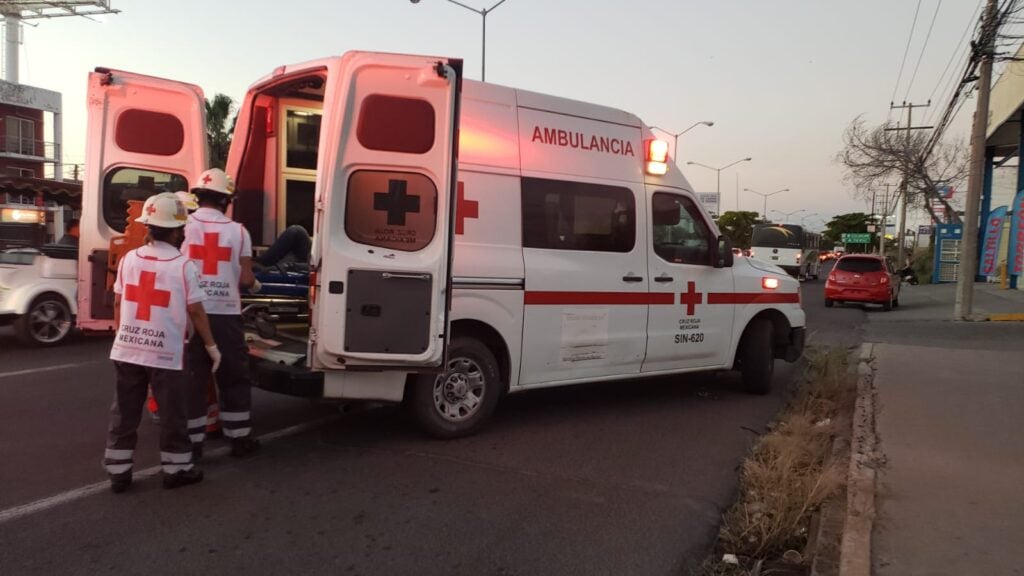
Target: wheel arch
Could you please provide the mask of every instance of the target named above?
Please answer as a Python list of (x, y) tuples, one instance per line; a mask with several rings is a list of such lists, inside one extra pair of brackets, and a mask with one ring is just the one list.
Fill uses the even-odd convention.
[(760, 311), (748, 320), (738, 341), (738, 345), (734, 354), (734, 368), (736, 364), (735, 358), (738, 356), (738, 352), (744, 346), (746, 338), (751, 326), (760, 319), (764, 319), (771, 323), (773, 330), (773, 340), (775, 345), (776, 357), (781, 358), (780, 354), (784, 352), (790, 340), (790, 334), (792, 326), (787, 316), (777, 309), (770, 308)]
[(486, 346), (497, 359), (505, 393), (508, 391), (511, 380), (511, 368), (512, 362), (509, 348), (505, 340), (495, 328), (483, 321), (468, 319), (453, 321), (451, 325), (452, 337), (461, 336), (475, 338)]

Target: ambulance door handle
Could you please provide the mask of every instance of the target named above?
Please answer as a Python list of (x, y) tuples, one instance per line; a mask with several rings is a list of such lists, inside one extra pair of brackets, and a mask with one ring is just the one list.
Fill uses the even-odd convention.
[(385, 272), (380, 275), (384, 279), (404, 279), (425, 280), (429, 281), (432, 277), (428, 274), (421, 274), (399, 273), (391, 273)]
[(627, 274), (626, 276), (623, 276), (622, 280), (625, 282), (642, 282), (644, 277)]
[(672, 276), (662, 275), (655, 278), (655, 282), (664, 283), (668, 282), (672, 282), (674, 280)]

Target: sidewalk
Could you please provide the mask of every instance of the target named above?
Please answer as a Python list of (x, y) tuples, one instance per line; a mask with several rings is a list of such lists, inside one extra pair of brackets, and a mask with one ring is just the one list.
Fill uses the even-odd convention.
[[(877, 482), (876, 502), (877, 512), (872, 543), (873, 571), (877, 576), (950, 575), (1024, 575), (1024, 564), (1018, 554), (1024, 547), (1024, 404), (1024, 322), (952, 323), (955, 286), (905, 286), (898, 311), (869, 315), (867, 339), (875, 342), (876, 427), (883, 460)], [(1009, 294), (994, 287), (979, 285), (975, 295), (975, 313), (999, 314), (1024, 312), (1024, 291)]]

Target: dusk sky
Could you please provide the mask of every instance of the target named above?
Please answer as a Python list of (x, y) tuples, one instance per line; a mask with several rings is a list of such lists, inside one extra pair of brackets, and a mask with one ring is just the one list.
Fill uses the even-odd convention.
[[(697, 1), (693, 0), (508, 0), (488, 16), (487, 81), (622, 108), (655, 125), (677, 132), (701, 120), (715, 121), (714, 127), (699, 126), (680, 138), (680, 165), (699, 192), (715, 190), (715, 172), (686, 164), (686, 160), (721, 166), (750, 155), (754, 159), (722, 174), (723, 210), (734, 210), (736, 184), (765, 192), (791, 188), (769, 200), (769, 208), (788, 212), (801, 209), (824, 216), (867, 209), (864, 202), (854, 198), (834, 160), (844, 128), (860, 113), (872, 124), (886, 120), (917, 3), (913, 0), (866, 0), (855, 2), (776, 0)], [(210, 96), (220, 91), (239, 101), (248, 85), (277, 66), (346, 52), (353, 49), (432, 54), (465, 58), (467, 77), (479, 79), (481, 16), (443, 0), (307, 0), (303, 3), (262, 0), (113, 0), (120, 14), (102, 17), (99, 23), (81, 19), (37, 20), (25, 28), (20, 81), (64, 93), (65, 162), (82, 163), (84, 158), (86, 72), (101, 65), (196, 83)], [(913, 73), (938, 0), (922, 0), (916, 28), (895, 100), (934, 101), (929, 112), (915, 112), (915, 124), (928, 123), (942, 108), (940, 78), (979, 4), (978, 0), (942, 0), (920, 67)], [(972, 99), (958, 118), (951, 135), (965, 139), (974, 105)], [(761, 198), (740, 190), (740, 209), (761, 210)], [(496, 1), (464, 0), (470, 7), (491, 7)], [(956, 60), (949, 70), (958, 74), (962, 65)]]

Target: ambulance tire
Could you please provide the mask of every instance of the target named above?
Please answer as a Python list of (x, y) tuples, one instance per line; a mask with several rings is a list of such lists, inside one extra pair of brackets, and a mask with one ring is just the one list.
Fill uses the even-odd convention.
[(760, 395), (764, 395), (770, 393), (774, 370), (775, 357), (774, 350), (773, 325), (768, 319), (754, 319), (748, 326), (744, 334), (740, 354), (740, 368), (743, 386), (748, 393)]
[(455, 336), (451, 341), (448, 354), (448, 369), (442, 374), (421, 374), (416, 377), (409, 392), (410, 408), (413, 416), (420, 429), (428, 435), (440, 439), (451, 439), (474, 434), (484, 425), (493, 413), (503, 391), (498, 364), (489, 348), (475, 338)]
[(36, 297), (31, 303), (25, 313), (16, 319), (13, 326), (16, 337), (24, 344), (43, 347), (55, 346), (65, 341), (72, 330), (74, 323), (74, 319), (66, 300), (59, 294), (52, 292), (47, 292)]

